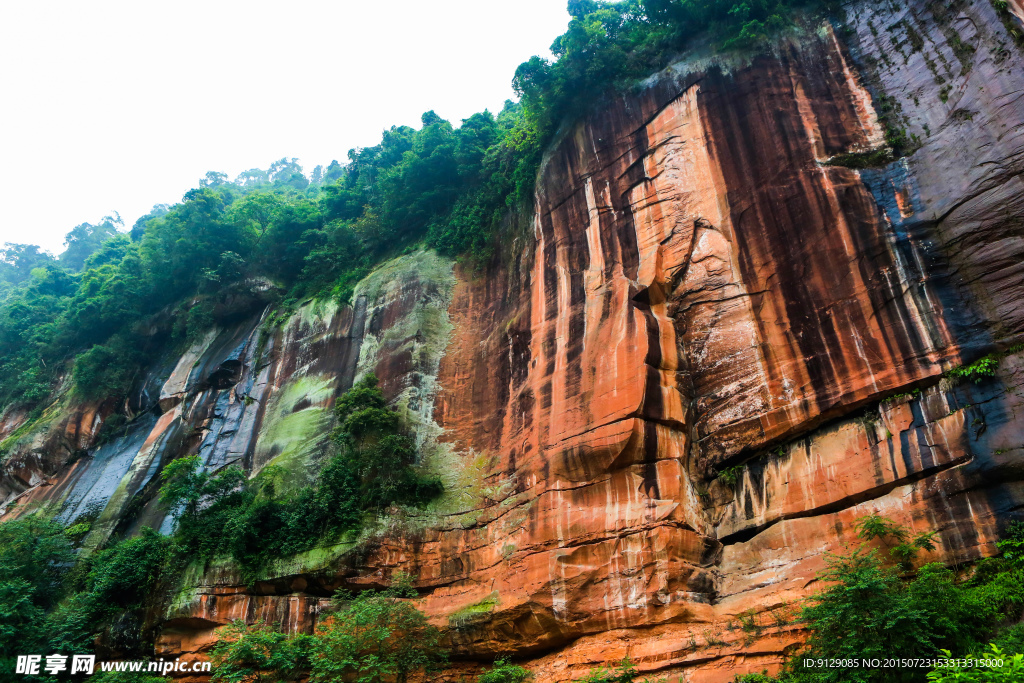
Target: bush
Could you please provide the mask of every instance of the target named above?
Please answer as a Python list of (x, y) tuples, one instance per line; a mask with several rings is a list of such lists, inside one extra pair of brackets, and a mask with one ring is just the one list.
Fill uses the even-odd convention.
[(440, 645), (440, 631), (428, 623), (425, 615), (408, 601), (416, 595), (407, 577), (399, 576), (393, 587), (380, 591), (366, 591), (354, 597), (343, 592), (332, 602), (336, 610), (317, 630), (311, 645), (311, 683), (327, 683), (343, 680), (361, 683), (406, 682), (410, 673), (439, 668), (446, 659)]
[[(985, 683), (1015, 683), (1024, 680), (1024, 654), (1013, 654), (1005, 653), (993, 643), (980, 658), (969, 654), (964, 665), (938, 668), (927, 674), (927, 680), (931, 683), (966, 683), (970, 682)], [(949, 650), (942, 650), (942, 656), (949, 659), (953, 656)], [(986, 666), (990, 662), (999, 662), (1000, 666)]]
[(239, 619), (217, 630), (219, 638), (211, 651), (213, 675), (211, 681), (231, 683), (274, 683), (299, 680), (304, 676), (309, 664), (310, 637), (303, 635), (290, 638), (285, 634), (261, 622), (249, 625)]
[(492, 669), (484, 672), (477, 677), (477, 683), (522, 683), (527, 680), (530, 674), (528, 670), (522, 667), (509, 663), (508, 659), (500, 658), (495, 661)]
[[(1020, 526), (1011, 525), (1012, 534), (998, 544), (1011, 556), (980, 561), (970, 579), (960, 581), (953, 572), (939, 563), (924, 564), (910, 580), (904, 582), (894, 568), (885, 566), (875, 551), (860, 547), (848, 555), (828, 556), (826, 569), (818, 578), (829, 583), (802, 611), (802, 618), (811, 633), (804, 650), (790, 661), (781, 680), (808, 681), (920, 681), (924, 674), (920, 670), (866, 669), (804, 669), (803, 658), (849, 659), (884, 658), (897, 651), (901, 657), (933, 657), (944, 651), (962, 654), (980, 651), (984, 642), (994, 640), (1015, 647), (1024, 637), (1024, 630), (1016, 627), (1024, 607), (1024, 570), (1015, 563), (1014, 551)], [(883, 517), (873, 515), (858, 520), (857, 529), (862, 538), (901, 541), (900, 545), (909, 545), (910, 531)]]
[[(580, 683), (633, 683), (639, 674), (629, 657), (626, 657), (617, 667), (615, 671), (609, 671), (603, 668), (598, 669), (589, 673), (586, 677), (580, 679)], [(666, 683), (665, 679), (657, 680), (644, 678), (637, 683)]]
[(909, 530), (884, 517), (877, 515), (869, 515), (857, 520), (855, 526), (859, 537), (867, 541), (878, 539), (889, 546), (890, 555), (896, 560), (898, 566), (904, 571), (910, 571), (920, 551), (932, 551), (935, 547), (934, 539), (936, 532), (922, 532), (911, 538)]
[(86, 581), (86, 593), (96, 614), (112, 615), (123, 611), (139, 609), (152, 594), (152, 588), (160, 578), (166, 556), (167, 539), (152, 529), (145, 526), (138, 536), (125, 540), (95, 554), (89, 561), (90, 569)]
[(944, 376), (957, 380), (962, 379), (969, 379), (977, 383), (979, 383), (987, 378), (995, 376), (999, 361), (997, 355), (988, 355), (968, 365), (953, 368), (944, 373)]
[[(801, 616), (812, 631), (804, 657), (838, 659), (884, 658), (895, 652), (906, 657), (924, 656), (937, 653), (927, 613), (909, 596), (896, 572), (882, 566), (875, 551), (861, 548), (846, 556), (828, 557), (828, 568), (818, 577), (831, 586), (816, 596), (813, 604), (804, 608)], [(881, 681), (887, 679), (872, 670), (831, 669), (818, 672), (818, 681)], [(892, 680), (901, 680), (902, 673), (894, 671)], [(800, 666), (798, 657), (797, 671), (805, 673)]]
[(64, 581), (74, 560), (74, 552), (60, 525), (37, 515), (0, 523), (0, 660), (8, 660), (16, 655), (45, 649), (49, 644), (49, 631), (46, 616), (61, 600), (65, 593)]

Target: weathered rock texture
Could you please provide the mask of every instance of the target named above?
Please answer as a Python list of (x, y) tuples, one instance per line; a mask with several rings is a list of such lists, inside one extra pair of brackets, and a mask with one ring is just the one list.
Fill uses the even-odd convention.
[[(161, 654), (202, 653), (217, 626), (236, 618), (278, 622), (291, 631), (311, 631), (328, 594), (340, 586), (381, 585), (397, 569), (417, 575), (422, 608), (445, 629), (456, 660), (484, 662), (505, 653), (525, 661), (541, 681), (566, 681), (630, 655), (641, 670), (712, 682), (777, 665), (803, 635), (790, 621), (800, 601), (815, 591), (825, 554), (855, 544), (854, 520), (875, 511), (918, 530), (938, 530), (941, 547), (924, 559), (960, 563), (993, 553), (999, 534), (1024, 505), (1024, 359), (1013, 351), (1001, 359), (998, 376), (976, 385), (943, 381), (943, 371), (1024, 341), (1024, 58), (987, 2), (859, 3), (847, 7), (848, 22), (780, 42), (770, 54), (684, 60), (567, 130), (547, 154), (538, 184), (533, 231), (514, 260), (480, 275), (454, 276), (451, 264), (426, 252), (389, 262), (360, 285), (350, 307), (309, 304), (272, 333), (259, 315), (231, 330), (216, 330), (152, 382), (140, 404), (159, 408), (130, 424), (123, 436), (97, 448), (92, 441), (102, 410), (63, 404), (13, 451), (0, 485), (21, 511), (46, 502), (70, 521), (95, 506), (94, 544), (147, 523), (169, 525), (153, 502), (155, 473), (174, 456), (198, 451), (210, 468), (238, 461), (253, 473), (271, 461), (284, 466), (299, 487), (314, 477), (325, 450), (332, 401), (359, 373), (374, 370), (418, 437), (424, 467), (443, 476), (447, 493), (426, 511), (400, 510), (372, 524), (358, 541), (283, 559), (248, 587), (229, 564), (193, 568), (162, 616)], [(855, 170), (833, 162), (884, 147), (888, 133), (904, 156), (883, 167)], [(11, 413), (2, 427), (9, 434), (25, 419)], [(735, 485), (715, 476), (738, 465)]]

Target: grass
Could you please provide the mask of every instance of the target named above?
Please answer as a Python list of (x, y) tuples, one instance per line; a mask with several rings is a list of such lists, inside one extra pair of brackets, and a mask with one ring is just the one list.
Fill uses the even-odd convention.
[(883, 404), (890, 405), (904, 402), (917, 397), (921, 395), (921, 390), (919, 388), (909, 392), (903, 392), (895, 394), (887, 398), (882, 401)]
[(722, 470), (718, 473), (718, 478), (725, 484), (731, 487), (735, 486), (741, 477), (744, 469), (744, 465), (736, 465)]
[(498, 591), (494, 591), (483, 600), (477, 603), (468, 606), (450, 615), (448, 621), (451, 628), (461, 629), (481, 621), (485, 621), (497, 605), (499, 601)]
[(894, 160), (893, 150), (888, 147), (863, 152), (854, 152), (835, 155), (826, 161), (823, 165), (842, 167), (854, 169), (876, 168), (886, 166)]

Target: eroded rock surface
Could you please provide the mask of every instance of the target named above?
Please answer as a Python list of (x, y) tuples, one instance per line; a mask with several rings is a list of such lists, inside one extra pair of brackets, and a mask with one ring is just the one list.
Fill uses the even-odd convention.
[[(3, 434), (20, 434), (0, 480), (10, 515), (46, 504), (70, 520), (93, 506), (99, 509), (90, 543), (168, 521), (153, 501), (155, 473), (177, 455), (198, 452), (211, 469), (238, 461), (251, 473), (272, 462), (285, 468), (294, 487), (309, 483), (326, 451), (333, 401), (360, 373), (374, 371), (417, 438), (425, 468), (442, 476), (447, 492), (425, 511), (401, 510), (370, 524), (358, 541), (282, 559), (250, 586), (225, 562), (193, 568), (161, 616), (160, 654), (203, 653), (214, 639), (213, 629), (236, 618), (277, 622), (292, 632), (311, 631), (333, 589), (384, 584), (398, 569), (416, 575), (421, 607), (442, 627), (461, 667), (506, 653), (524, 661), (541, 681), (568, 681), (629, 655), (643, 672), (685, 673), (688, 681), (728, 681), (738, 673), (774, 667), (805, 635), (791, 621), (799, 602), (815, 591), (825, 555), (857, 544), (852, 525), (859, 516), (879, 512), (918, 531), (937, 530), (942, 546), (925, 559), (961, 563), (994, 553), (999, 534), (1024, 505), (1024, 361), (1014, 345), (1024, 340), (1024, 192), (1024, 59), (988, 3), (857, 3), (848, 6), (845, 27), (825, 26), (779, 43), (770, 54), (684, 60), (570, 128), (548, 152), (538, 183), (532, 229), (515, 259), (481, 273), (462, 272), (426, 251), (389, 262), (360, 284), (350, 306), (308, 303), (269, 335), (264, 311), (231, 329), (216, 330), (152, 377), (138, 402), (152, 410), (102, 447), (93, 442), (103, 409), (61, 402), (33, 432), (15, 412), (4, 414)], [(996, 378), (954, 385), (942, 372), (994, 351), (1004, 352)], [(903, 156), (883, 166), (859, 170), (836, 164), (883, 149), (896, 141)], [(734, 485), (716, 475), (737, 466)]]

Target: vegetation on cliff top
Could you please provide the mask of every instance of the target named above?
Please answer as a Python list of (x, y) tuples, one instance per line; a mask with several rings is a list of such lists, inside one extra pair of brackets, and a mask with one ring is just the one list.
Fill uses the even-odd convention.
[(572, 18), (566, 32), (553, 41), (551, 50), (557, 59), (553, 62), (535, 56), (518, 67), (512, 84), (521, 96), (530, 122), (545, 140), (562, 121), (572, 120), (588, 111), (594, 100), (612, 87), (625, 88), (665, 66), (697, 37), (706, 37), (721, 49), (748, 48), (763, 44), (770, 34), (790, 25), (795, 8), (830, 7), (826, 0), (623, 0), (619, 2), (604, 2), (597, 0), (569, 0), (568, 11)]

